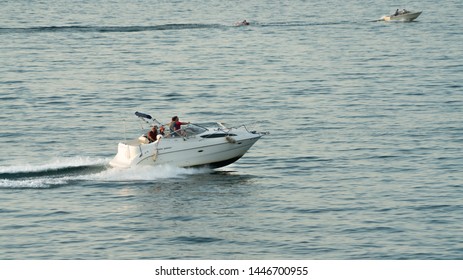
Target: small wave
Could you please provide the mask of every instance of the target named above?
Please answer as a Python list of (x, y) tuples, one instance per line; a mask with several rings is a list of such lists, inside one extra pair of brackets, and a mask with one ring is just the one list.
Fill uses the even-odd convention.
[(200, 243), (213, 243), (223, 241), (223, 239), (211, 237), (191, 236), (181, 236), (173, 238), (172, 237), (172, 242), (189, 243), (197, 244)]
[(265, 27), (298, 27), (311, 26), (340, 25), (345, 24), (349, 24), (354, 23), (349, 21), (323, 22), (316, 22), (296, 21), (286, 21), (284, 22), (259, 23), (252, 24), (255, 25)]
[(218, 28), (224, 28), (228, 26), (217, 24), (162, 24), (164, 25), (144, 26), (77, 26), (43, 26), (35, 27), (13, 28), (0, 28), (0, 33), (26, 33), (49, 32), (87, 32), (96, 33), (119, 32), (123, 33), (130, 32), (158, 31), (169, 30), (197, 29)]
[[(44, 33), (63, 32), (102, 33), (125, 33), (136, 32), (157, 31), (174, 30), (197, 29), (226, 29), (236, 27), (236, 24), (214, 24), (192, 23), (176, 23), (172, 24), (151, 25), (143, 26), (91, 26), (79, 25), (47, 26), (25, 27), (9, 27), (0, 28), (0, 34), (4, 33)], [(288, 27), (307, 26), (330, 25), (337, 25), (341, 24), (352, 23), (347, 21), (331, 22), (317, 22), (295, 21), (287, 21), (283, 22), (251, 22), (250, 26), (267, 27)]]

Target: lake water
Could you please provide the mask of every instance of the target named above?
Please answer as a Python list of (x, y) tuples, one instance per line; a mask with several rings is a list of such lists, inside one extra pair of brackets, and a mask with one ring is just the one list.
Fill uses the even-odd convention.
[[(182, 1), (69, 1), (65, 0), (33, 1), (2, 1), (0, 28), (0, 259), (463, 259), (463, 47), (462, 0), (412, 1), (405, 8), (389, 1)], [(258, 141), (245, 156), (232, 165), (217, 170), (176, 168), (167, 166), (118, 170), (108, 167), (120, 140), (137, 136), (143, 132), (133, 112), (146, 112), (167, 123), (174, 114), (190, 122), (221, 121), (231, 125), (244, 123), (271, 134)], [(398, 8), (424, 11), (414, 23), (374, 21)], [(234, 23), (246, 19), (252, 24), (234, 28)]]

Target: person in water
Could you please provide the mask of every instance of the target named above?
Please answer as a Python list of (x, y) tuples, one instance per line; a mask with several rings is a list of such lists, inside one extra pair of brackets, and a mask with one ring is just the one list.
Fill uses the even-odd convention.
[(181, 127), (181, 125), (190, 124), (190, 122), (180, 122), (178, 116), (174, 116), (173, 118), (172, 116), (172, 121), (169, 126), (170, 132), (173, 137), (182, 135), (183, 137), (184, 135), (185, 134), (180, 131)]
[(158, 134), (158, 126), (154, 125), (150, 131), (148, 132), (147, 137), (150, 143), (154, 142), (160, 139), (162, 136)]
[(250, 25), (250, 23), (246, 20), (244, 20), (240, 22), (237, 22), (233, 25), (238, 26), (243, 26)]

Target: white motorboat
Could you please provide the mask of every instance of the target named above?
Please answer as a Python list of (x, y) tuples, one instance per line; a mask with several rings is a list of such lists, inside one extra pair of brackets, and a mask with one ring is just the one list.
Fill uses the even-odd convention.
[(412, 21), (416, 19), (422, 12), (423, 11), (417, 12), (412, 12), (404, 9), (399, 11), (395, 11), (397, 12), (395, 14), (388, 16), (383, 16), (381, 19), (381, 20), (386, 21)]
[[(266, 132), (249, 131), (245, 125), (229, 128), (218, 122), (212, 123), (201, 123), (184, 125), (180, 130), (167, 134), (162, 137), (158, 137), (157, 141), (150, 143), (144, 134), (135, 139), (119, 143), (116, 156), (109, 163), (112, 167), (126, 168), (139, 165), (171, 165), (179, 167), (197, 167), (206, 166), (212, 168), (219, 168), (230, 164), (236, 161), (244, 155)], [(158, 121), (147, 114), (136, 112), (135, 114), (147, 123), (154, 122), (161, 125)]]

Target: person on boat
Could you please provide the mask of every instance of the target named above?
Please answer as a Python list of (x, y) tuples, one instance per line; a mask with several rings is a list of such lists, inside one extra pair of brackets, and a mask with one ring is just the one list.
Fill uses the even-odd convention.
[(399, 9), (397, 9), (393, 16), (397, 16), (401, 13), (399, 13)]
[(165, 130), (164, 126), (161, 126), (159, 129), (159, 131), (160, 135), (165, 136)]
[(154, 142), (160, 139), (162, 136), (158, 134), (158, 126), (154, 125), (150, 131), (148, 132), (147, 137), (150, 143)]
[(181, 125), (190, 124), (190, 122), (180, 122), (178, 116), (174, 116), (173, 118), (172, 116), (172, 121), (169, 126), (170, 132), (172, 137), (179, 136), (186, 136), (179, 130), (181, 129)]

